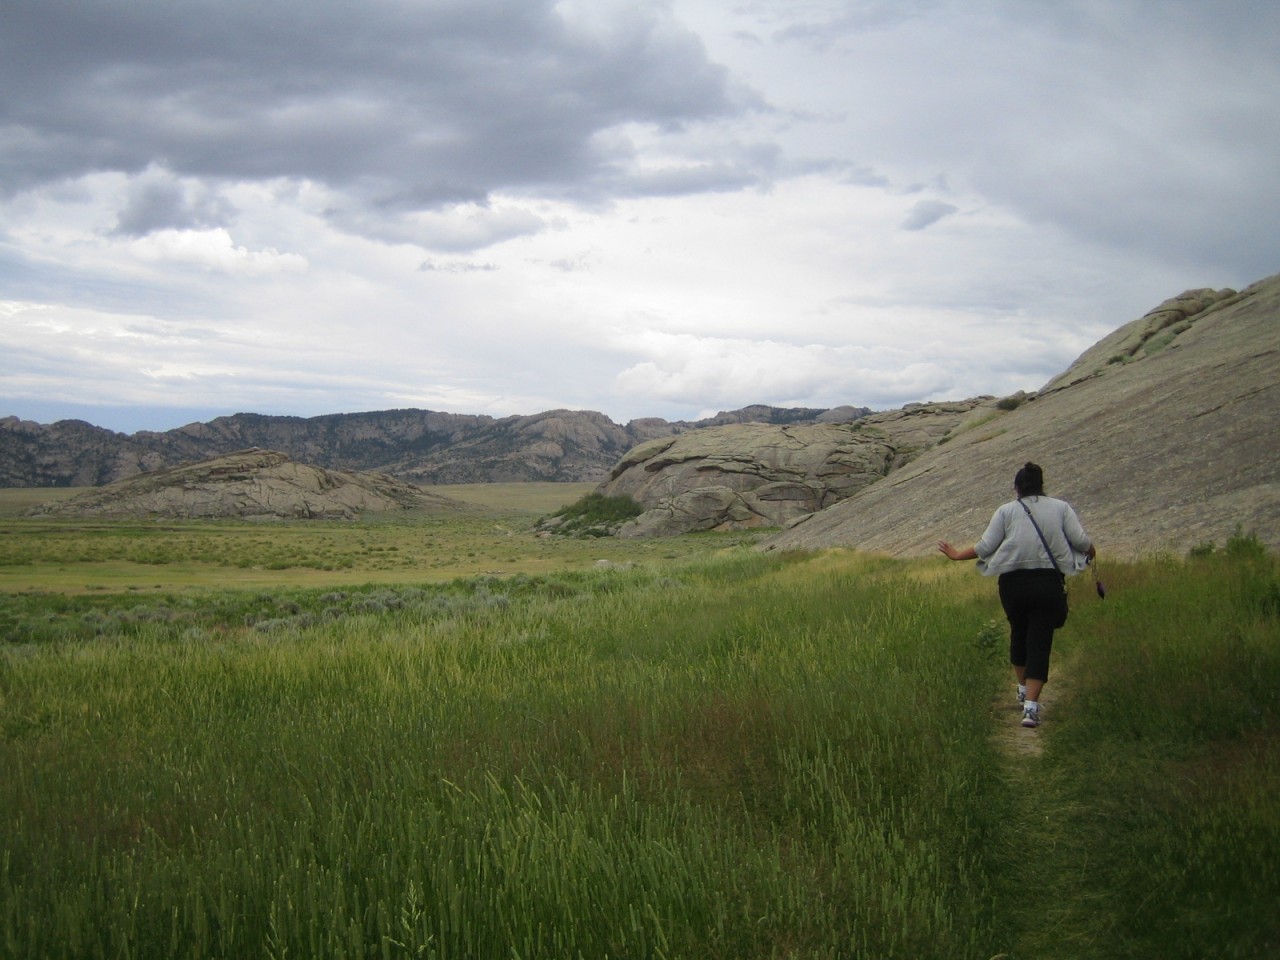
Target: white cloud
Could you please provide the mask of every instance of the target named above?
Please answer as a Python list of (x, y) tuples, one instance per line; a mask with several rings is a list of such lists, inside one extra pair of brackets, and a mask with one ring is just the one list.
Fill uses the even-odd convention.
[(274, 249), (252, 251), (235, 244), (229, 232), (224, 227), (211, 230), (164, 230), (153, 232), (132, 242), (132, 247), (137, 257), (144, 262), (163, 263), (169, 262), (185, 264), (223, 273), (257, 276), (282, 273), (305, 273), (309, 264), (305, 257), (295, 253), (281, 253)]
[(644, 351), (652, 357), (622, 371), (617, 378), (617, 389), (637, 400), (649, 397), (686, 406), (701, 404), (703, 409), (741, 406), (741, 396), (760, 396), (780, 404), (835, 406), (857, 396), (892, 405), (931, 393), (948, 383), (945, 369), (931, 362), (921, 362), (902, 350), (873, 350), (860, 346), (837, 346), (701, 337), (687, 335), (650, 335)]

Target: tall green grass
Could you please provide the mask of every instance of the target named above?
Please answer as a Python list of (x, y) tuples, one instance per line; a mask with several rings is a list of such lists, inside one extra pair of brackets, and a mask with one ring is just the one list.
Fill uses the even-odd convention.
[(1255, 958), (1280, 956), (1280, 570), (1255, 542), (1236, 538), (1226, 552), (1186, 562), (1164, 558), (1115, 570), (1108, 600), (1085, 608), (1067, 646), (1071, 694), (1058, 709), (1048, 756), (1036, 773), (1049, 788), (1025, 787), (1036, 826), (1026, 852), (1031, 867), (1019, 878), (1041, 909), (1042, 924), (1028, 934), (1036, 954), (1107, 958)]
[(1274, 946), (1280, 804), (1274, 746), (1280, 720), (1275, 563), (1266, 557), (1155, 561), (1113, 569), (1106, 602), (1081, 597), (1058, 644), (1062, 694), (1042, 729), (1043, 756), (1010, 756), (996, 731), (1011, 724), (1008, 670), (989, 625), (997, 607), (990, 582), (939, 562), (898, 563), (844, 553), (782, 556), (738, 549), (699, 563), (604, 570), (572, 580), (458, 590), (453, 604), (407, 604), (262, 631), (249, 626), (196, 636), (164, 622), (143, 622), (108, 638), (20, 644), (0, 655), (0, 957), (289, 957), (584, 958), (1265, 956)]

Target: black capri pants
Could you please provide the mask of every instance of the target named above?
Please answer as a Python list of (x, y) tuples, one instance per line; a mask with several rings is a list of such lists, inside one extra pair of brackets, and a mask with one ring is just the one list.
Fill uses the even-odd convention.
[(1064, 576), (1053, 569), (1014, 570), (998, 577), (999, 597), (1010, 626), (1010, 663), (1016, 667), (1025, 667), (1027, 678), (1047, 682), (1055, 622), (1062, 596)]

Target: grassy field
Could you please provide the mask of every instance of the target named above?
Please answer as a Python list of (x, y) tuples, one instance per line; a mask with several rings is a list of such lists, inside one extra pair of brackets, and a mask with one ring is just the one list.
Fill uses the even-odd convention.
[[(1072, 618), (1056, 644), (1053, 706), (1032, 753), (1013, 751), (1001, 733), (1016, 723), (993, 584), (945, 560), (901, 562), (843, 551), (782, 555), (752, 550), (753, 538), (692, 536), (645, 544), (547, 543), (529, 532), (540, 512), (493, 488), (494, 500), (463, 516), (295, 529), (295, 525), (55, 525), (13, 516), (4, 520), (4, 642), (0, 654), (0, 957), (609, 958), (1255, 958), (1280, 952), (1280, 567), (1247, 537), (1192, 559), (1161, 557), (1109, 568), (1106, 602), (1075, 584)], [(255, 573), (279, 579), (243, 586), (234, 578), (245, 553), (281, 557)], [(494, 571), (422, 566), (472, 547)], [(335, 569), (292, 564), (323, 553)]]
[(330, 521), (110, 521), (28, 517), (23, 513), (46, 498), (70, 496), (75, 490), (0, 490), (0, 594), (30, 591), (164, 593), (220, 587), (260, 589), (378, 583), (383, 584), (439, 583), (462, 576), (536, 574), (560, 570), (584, 570), (606, 562), (627, 563), (697, 556), (743, 540), (742, 535), (624, 543), (613, 539), (582, 540), (531, 536), (537, 520), (578, 499), (593, 488), (592, 484), (545, 484), (472, 484), (432, 488), (469, 506), (462, 511), (392, 513), (354, 522)]
[[(432, 491), (481, 510), (539, 515), (550, 513), (592, 491), (597, 485), (593, 483), (547, 483), (466, 484), (431, 486)], [(43, 503), (66, 500), (89, 488), (0, 488), (0, 518), (19, 517)]]

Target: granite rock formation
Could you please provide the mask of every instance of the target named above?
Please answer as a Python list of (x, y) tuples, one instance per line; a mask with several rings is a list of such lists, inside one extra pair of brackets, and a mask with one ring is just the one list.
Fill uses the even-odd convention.
[(366, 512), (382, 512), (426, 507), (459, 508), (461, 504), (382, 474), (331, 471), (295, 462), (281, 452), (254, 448), (221, 457), (131, 477), (36, 509), (42, 515), (117, 518), (353, 519)]
[(826, 422), (785, 425), (754, 423), (712, 426), (670, 437), (659, 438), (633, 448), (616, 465), (609, 480), (596, 490), (604, 496), (628, 495), (644, 508), (643, 514), (619, 528), (620, 537), (661, 536), (693, 531), (742, 529), (781, 525), (847, 498), (888, 474), (974, 417), (994, 408), (994, 397), (950, 403), (917, 404), (901, 409), (862, 417), (850, 422)]

